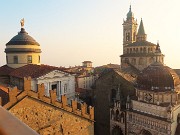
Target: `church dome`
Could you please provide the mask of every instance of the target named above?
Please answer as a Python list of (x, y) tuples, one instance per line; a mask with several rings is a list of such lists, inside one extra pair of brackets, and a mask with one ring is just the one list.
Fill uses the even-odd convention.
[(23, 27), (22, 29), (21, 27), (21, 31), (17, 34), (19, 35), (14, 36), (6, 45), (39, 45), (39, 43), (29, 35), (28, 34)]
[(18, 68), (24, 66), (28, 64), (35, 64), (40, 65), (40, 61), (41, 57), (40, 58), (41, 52), (40, 44), (34, 39), (25, 31), (24, 26), (24, 19), (23, 19), (20, 21), (21, 25), (21, 31), (9, 41), (6, 45), (5, 51), (6, 55), (6, 59), (7, 65), (8, 66), (12, 68)]
[(138, 75), (137, 82), (137, 87), (140, 89), (144, 90), (157, 91), (161, 92), (162, 91), (171, 91), (175, 89), (175, 87), (179, 85), (180, 83), (179, 77), (175, 72), (175, 71), (168, 67), (163, 65), (162, 63), (156, 62), (155, 62), (143, 70), (139, 76)]

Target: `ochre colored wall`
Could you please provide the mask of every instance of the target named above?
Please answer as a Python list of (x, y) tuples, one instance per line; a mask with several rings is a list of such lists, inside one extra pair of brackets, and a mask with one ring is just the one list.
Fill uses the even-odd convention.
[(25, 97), (25, 98), (15, 105), (9, 110), (12, 113), (22, 121), (40, 134), (43, 135), (53, 134), (60, 135), (93, 135), (94, 133), (94, 124), (93, 122), (89, 120), (76, 115), (53, 106), (45, 103), (36, 99), (29, 97)]
[[(15, 68), (21, 67), (28, 64), (27, 61), (28, 54), (29, 55), (33, 56), (32, 57), (32, 63), (29, 64), (35, 64), (40, 65), (39, 60), (40, 53), (16, 53), (18, 54), (11, 53), (13, 54), (9, 53), (7, 54), (6, 54), (8, 58), (8, 63), (6, 64), (10, 67)], [(15, 57), (13, 56), (18, 56), (18, 64), (14, 64), (13, 58)]]

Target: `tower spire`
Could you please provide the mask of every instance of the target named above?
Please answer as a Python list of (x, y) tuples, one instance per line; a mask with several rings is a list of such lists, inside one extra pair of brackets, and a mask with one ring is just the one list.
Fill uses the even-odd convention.
[(137, 35), (137, 41), (145, 41), (147, 36), (145, 33), (143, 22), (142, 17), (141, 19), (140, 26), (139, 27)]
[(130, 5), (129, 12), (131, 12), (131, 3)]
[(131, 10), (131, 6), (130, 4), (129, 11), (127, 14), (127, 20), (132, 19), (134, 19), (134, 15), (132, 11)]

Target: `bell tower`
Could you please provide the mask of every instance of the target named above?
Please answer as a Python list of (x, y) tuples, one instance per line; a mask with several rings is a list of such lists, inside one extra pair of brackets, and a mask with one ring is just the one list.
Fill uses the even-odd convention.
[(131, 4), (130, 6), (128, 14), (127, 12), (127, 16), (126, 21), (125, 19), (122, 25), (123, 25), (123, 54), (124, 52), (124, 46), (125, 46), (136, 41), (137, 27), (137, 20), (134, 19), (134, 15), (132, 11), (131, 10)]

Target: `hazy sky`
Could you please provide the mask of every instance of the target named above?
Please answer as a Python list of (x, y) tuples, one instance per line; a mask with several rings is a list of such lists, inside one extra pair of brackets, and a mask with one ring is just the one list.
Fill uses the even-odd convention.
[(0, 66), (5, 64), (5, 52), (4, 54), (5, 44), (20, 31), (20, 19), (25, 17), (25, 29), (34, 39), (40, 43), (42, 51), (41, 59), (41, 63), (56, 66), (68, 66), (81, 65), (81, 62), (85, 60), (91, 60), (94, 66), (98, 66), (110, 63), (120, 64), (120, 59), (119, 57), (122, 53), (122, 28), (123, 18), (125, 19), (131, 2), (133, 12), (139, 23), (142, 16), (148, 41), (155, 43), (159, 40), (162, 52), (165, 54), (165, 64), (173, 68), (180, 68), (180, 0), (106, 0), (0, 0)]

